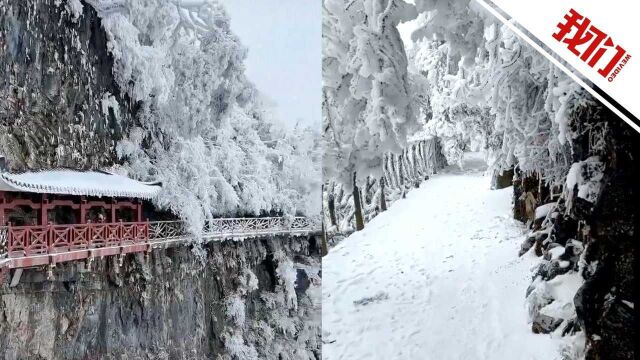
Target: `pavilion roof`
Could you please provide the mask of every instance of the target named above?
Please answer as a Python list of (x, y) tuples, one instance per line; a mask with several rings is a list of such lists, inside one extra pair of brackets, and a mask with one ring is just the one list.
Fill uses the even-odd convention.
[(160, 183), (145, 183), (124, 176), (102, 171), (87, 171), (68, 169), (51, 170), (17, 173), (0, 172), (0, 191), (27, 192), (49, 194), (80, 195), (104, 197), (127, 197), (147, 199), (153, 198), (161, 189)]

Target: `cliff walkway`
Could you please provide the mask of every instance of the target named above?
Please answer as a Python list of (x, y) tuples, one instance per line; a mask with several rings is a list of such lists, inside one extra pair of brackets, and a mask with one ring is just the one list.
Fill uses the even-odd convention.
[(0, 226), (0, 277), (11, 269), (46, 265), (53, 266), (57, 263), (133, 253), (147, 252), (156, 247), (165, 246), (172, 243), (188, 242), (198, 236), (206, 241), (236, 239), (280, 235), (303, 235), (321, 232), (319, 226), (309, 219), (304, 217), (287, 218), (281, 217), (267, 217), (263, 218), (224, 218), (207, 221), (200, 234), (192, 234), (184, 221), (153, 221), (75, 224), (62, 225), (12, 226)]

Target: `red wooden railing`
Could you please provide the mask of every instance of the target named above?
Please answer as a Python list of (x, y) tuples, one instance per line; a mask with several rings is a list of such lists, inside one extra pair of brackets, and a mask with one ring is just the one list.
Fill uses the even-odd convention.
[(7, 226), (7, 253), (9, 257), (14, 257), (51, 254), (76, 250), (95, 249), (113, 246), (121, 246), (146, 243), (149, 239), (149, 222), (120, 222), (118, 223), (105, 223), (37, 226)]

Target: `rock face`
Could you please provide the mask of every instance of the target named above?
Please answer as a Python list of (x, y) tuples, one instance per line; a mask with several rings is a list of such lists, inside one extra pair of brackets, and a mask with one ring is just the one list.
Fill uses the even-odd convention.
[(313, 238), (275, 238), (237, 242), (216, 242), (206, 245), (204, 258), (185, 246), (154, 250), (148, 255), (127, 255), (119, 267), (117, 258), (97, 259), (87, 270), (82, 263), (59, 264), (54, 270), (52, 280), (47, 280), (47, 272), (43, 269), (25, 270), (17, 287), (10, 288), (8, 279), (0, 289), (0, 354), (3, 359), (239, 359), (263, 358), (270, 359), (320, 359), (320, 265), (319, 250)]
[[(574, 296), (575, 316), (563, 326), (563, 334), (583, 330), (586, 336), (586, 360), (611, 359), (633, 359), (635, 334), (634, 319), (634, 266), (635, 258), (634, 241), (638, 236), (637, 224), (640, 214), (638, 179), (640, 175), (636, 161), (640, 156), (639, 135), (615, 115), (599, 106), (589, 106), (578, 112), (572, 126), (573, 137), (571, 145), (574, 164), (583, 163), (588, 159), (597, 158), (603, 169), (597, 180), (597, 190), (589, 200), (579, 196), (578, 186), (566, 190), (558, 209), (542, 229), (535, 229), (522, 244), (521, 255), (536, 245), (536, 254), (545, 258), (534, 274), (534, 282), (550, 280), (569, 271), (580, 272), (584, 281)], [(545, 317), (533, 322), (533, 330), (541, 332), (554, 329), (545, 325), (554, 323)], [(527, 188), (524, 180), (519, 186), (514, 186), (515, 198)], [(562, 247), (563, 251), (556, 259), (551, 259), (550, 253), (554, 247)], [(516, 205), (514, 212), (517, 218), (519, 210)], [(593, 139), (604, 139), (596, 143)]]
[(499, 172), (500, 171), (495, 171), (492, 177), (492, 181), (491, 188), (496, 190), (506, 188), (513, 185), (514, 168), (507, 170)]
[(547, 334), (552, 332), (562, 323), (562, 319), (555, 319), (552, 317), (543, 314), (539, 314), (533, 319), (532, 326), (532, 332), (537, 334), (542, 333)]
[(0, 155), (5, 155), (14, 169), (30, 168), (35, 169), (63, 166), (82, 168), (94, 168), (113, 164), (116, 160), (114, 146), (132, 122), (136, 112), (127, 99), (122, 97), (112, 75), (113, 58), (107, 51), (107, 37), (102, 29), (100, 20), (92, 7), (85, 4), (79, 17), (75, 14), (71, 3), (82, 4), (78, 1), (42, 0), (27, 1), (19, 0), (0, 0)]
[(600, 118), (596, 116), (595, 121), (606, 123), (608, 128), (607, 147), (601, 157), (607, 165), (602, 181), (602, 187), (597, 202), (586, 209), (575, 206), (574, 217), (584, 222), (589, 230), (587, 235), (585, 261), (591, 264), (595, 264), (593, 272), (585, 272), (585, 282), (574, 298), (579, 321), (585, 330), (589, 344), (586, 359), (633, 359), (635, 332), (633, 303), (635, 298), (634, 289), (634, 266), (635, 258), (634, 241), (637, 242), (638, 233), (637, 224), (640, 214), (638, 179), (640, 175), (637, 162), (640, 156), (639, 135), (623, 122), (607, 112)]

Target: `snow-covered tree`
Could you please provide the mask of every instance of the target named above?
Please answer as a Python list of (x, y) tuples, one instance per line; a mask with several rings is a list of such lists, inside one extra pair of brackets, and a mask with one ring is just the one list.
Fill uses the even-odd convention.
[(383, 155), (387, 152), (401, 152), (406, 142), (407, 133), (416, 122), (410, 97), (410, 84), (407, 72), (407, 59), (397, 26), (401, 22), (415, 18), (415, 8), (401, 0), (370, 0), (360, 1), (324, 0), (323, 5), (323, 133), (325, 154), (324, 163), (324, 173), (326, 177), (337, 179), (347, 190), (352, 192), (355, 210), (356, 228), (361, 230), (364, 225), (362, 202), (359, 185), (370, 177), (379, 178), (382, 174)]
[(485, 149), (495, 168), (501, 170), (516, 166), (523, 172), (537, 174), (548, 182), (559, 183), (570, 165), (570, 153), (565, 141), (567, 112), (563, 105), (568, 98), (578, 96), (577, 89), (564, 74), (552, 66), (550, 62), (522, 41), (506, 27), (501, 25), (468, 0), (453, 1), (417, 1), (416, 6), (421, 13), (418, 29), (411, 36), (417, 43), (411, 55), (411, 68), (425, 77), (428, 84), (428, 111), (422, 112), (426, 132), (442, 137), (445, 154), (451, 163), (458, 161), (463, 151), (469, 147)]
[(353, 182), (354, 172), (360, 181), (369, 176), (379, 177), (382, 172), (382, 157), (387, 152), (400, 152), (404, 146), (407, 134), (415, 122), (409, 95), (409, 81), (407, 71), (407, 59), (397, 26), (400, 22), (409, 20), (416, 15), (413, 6), (401, 0), (374, 0), (360, 1), (324, 0), (323, 5), (323, 107), (325, 151), (325, 175), (339, 180), (349, 188)]
[[(137, 119), (125, 139), (118, 144), (118, 154), (125, 160), (127, 171), (140, 178), (152, 178), (162, 181), (163, 189), (157, 201), (158, 205), (169, 209), (189, 221), (192, 231), (198, 232), (206, 219), (222, 215), (254, 215), (274, 213), (317, 215), (320, 210), (318, 143), (313, 132), (301, 129), (288, 131), (274, 119), (261, 97), (245, 75), (243, 62), (247, 52), (230, 28), (229, 17), (217, 0), (152, 0), (146, 1), (124, 0), (120, 1), (90, 1), (98, 12), (109, 39), (109, 49), (114, 59), (114, 74), (119, 86), (139, 107)], [(306, 168), (304, 172), (293, 171), (302, 162)]]

